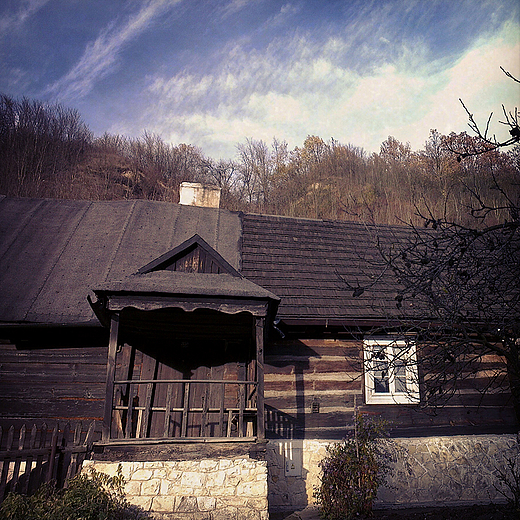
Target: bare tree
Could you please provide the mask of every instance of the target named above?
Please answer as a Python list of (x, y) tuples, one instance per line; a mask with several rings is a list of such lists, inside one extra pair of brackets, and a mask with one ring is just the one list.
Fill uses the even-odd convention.
[(504, 121), (510, 128), (511, 140), (500, 142), (488, 137), (488, 127), (482, 133), (469, 113), (470, 125), (477, 134), (476, 142), (485, 147), (480, 150), (472, 139), (461, 141), (466, 148), (452, 148), (459, 158), (489, 157), (492, 167), (482, 172), (489, 190), (482, 190), (482, 184), (463, 183), (469, 202), (466, 207), (469, 218), (466, 224), (454, 221), (444, 213), (439, 214), (427, 207), (416, 211), (424, 227), (409, 225), (393, 239), (380, 238), (378, 244), (384, 269), (395, 275), (395, 309), (391, 316), (398, 322), (400, 332), (413, 332), (418, 340), (417, 360), (423, 391), (423, 404), (437, 406), (446, 403), (466, 381), (480, 379), (474, 386), (484, 396), (508, 383), (517, 419), (520, 423), (520, 203), (517, 170), (515, 183), (505, 184), (501, 175), (498, 149), (518, 141), (517, 109)]
[(46, 196), (60, 194), (63, 187), (73, 183), (75, 170), (81, 159), (90, 147), (92, 142), (92, 135), (77, 111), (65, 108), (58, 104), (50, 105), (37, 101), (31, 101), (25, 98), (19, 101), (4, 95), (0, 97), (0, 166), (0, 191), (5, 194), (19, 196)]
[[(468, 117), (468, 125), (473, 132), (479, 139), (477, 146), (466, 147), (458, 148), (453, 146), (452, 151), (456, 153), (459, 161), (466, 157), (474, 155), (483, 154), (495, 150), (513, 145), (520, 142), (520, 132), (518, 107), (508, 111), (504, 105), (502, 105), (503, 120), (498, 122), (507, 127), (511, 138), (502, 140), (498, 140), (495, 135), (490, 133), (490, 125), (494, 113), (490, 113), (484, 128), (479, 125), (470, 111), (461, 99), (459, 99)], [(509, 72), (502, 67), (500, 67), (504, 74), (515, 82), (520, 84), (520, 80), (515, 77)]]
[(491, 388), (502, 386), (506, 375), (500, 363), (495, 363), (498, 356), (506, 361), (508, 382), (517, 416), (520, 422), (520, 247), (519, 220), (511, 220), (498, 225), (482, 227), (465, 227), (452, 222), (423, 216), (428, 229), (411, 228), (392, 243), (380, 241), (379, 246), (384, 265), (394, 274), (397, 282), (395, 297), (395, 316), (399, 323), (400, 331), (413, 332), (417, 338), (417, 362), (423, 378), (424, 404), (437, 406), (446, 403), (456, 392), (465, 379), (474, 379), (487, 367), (487, 384), (478, 389), (484, 393)]

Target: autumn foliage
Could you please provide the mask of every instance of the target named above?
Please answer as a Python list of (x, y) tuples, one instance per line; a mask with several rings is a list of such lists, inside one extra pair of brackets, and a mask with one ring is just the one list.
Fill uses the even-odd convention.
[(219, 161), (206, 157), (201, 149), (189, 144), (169, 145), (157, 135), (145, 132), (139, 139), (107, 134), (95, 138), (77, 112), (63, 107), (25, 99), (18, 101), (2, 95), (0, 102), (0, 191), (3, 195), (97, 200), (135, 198), (178, 202), (179, 184), (184, 181), (196, 181), (218, 186), (222, 189), (221, 206), (228, 209), (311, 218), (368, 221), (380, 223), (419, 222), (417, 211), (446, 215), (448, 219), (465, 223), (471, 189), (496, 203), (501, 197), (489, 181), (492, 175), (514, 198), (519, 196), (520, 188), (515, 180), (520, 172), (519, 146), (508, 152), (496, 150), (458, 160), (452, 148), (479, 149), (479, 138), (462, 133), (445, 136), (432, 129), (422, 149), (417, 151), (391, 136), (381, 144), (379, 153), (368, 153), (356, 146), (309, 135), (301, 146), (290, 149), (285, 141), (274, 138), (270, 144), (252, 137), (238, 144), (235, 159)]

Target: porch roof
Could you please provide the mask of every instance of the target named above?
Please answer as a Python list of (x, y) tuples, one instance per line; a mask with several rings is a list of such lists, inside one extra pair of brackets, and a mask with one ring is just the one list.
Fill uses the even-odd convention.
[(99, 301), (90, 303), (101, 322), (107, 326), (110, 312), (120, 311), (128, 307), (144, 310), (154, 310), (166, 308), (180, 308), (188, 312), (198, 309), (210, 309), (230, 314), (249, 312), (255, 316), (274, 316), (280, 299), (271, 292), (240, 276), (234, 276), (227, 274), (191, 273), (165, 271), (160, 271), (143, 274), (137, 274), (120, 281), (107, 282), (92, 289)]
[(159, 271), (143, 274), (138, 274), (130, 276), (122, 280), (102, 283), (92, 289), (96, 295), (129, 294), (159, 294), (171, 296), (181, 295), (186, 296), (199, 296), (258, 299), (277, 302), (281, 299), (271, 292), (252, 282), (242, 277), (238, 277), (227, 274), (195, 273), (190, 273), (170, 271)]

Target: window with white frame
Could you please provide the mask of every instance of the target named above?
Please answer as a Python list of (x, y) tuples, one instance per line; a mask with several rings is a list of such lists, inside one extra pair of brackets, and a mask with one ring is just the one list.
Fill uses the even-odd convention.
[(410, 340), (386, 338), (372, 338), (364, 340), (365, 395), (367, 404), (411, 404), (419, 402), (420, 398), (419, 390), (415, 344)]

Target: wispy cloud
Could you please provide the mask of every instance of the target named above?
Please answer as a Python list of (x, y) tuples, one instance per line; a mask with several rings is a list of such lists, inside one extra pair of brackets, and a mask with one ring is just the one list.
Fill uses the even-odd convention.
[(294, 4), (290, 3), (285, 3), (280, 9), (278, 13), (273, 16), (267, 21), (266, 25), (280, 25), (286, 22), (288, 18), (294, 15), (300, 11), (300, 7)]
[(48, 0), (28, 0), (21, 2), (19, 9), (15, 12), (9, 12), (0, 17), (0, 37), (8, 33), (16, 30), (24, 24), (30, 17), (34, 15), (44, 6), (50, 1)]
[(230, 0), (224, 4), (221, 10), (221, 18), (224, 20), (244, 9), (251, 6), (253, 4), (257, 4), (264, 0)]
[(113, 71), (113, 67), (123, 47), (150, 27), (155, 20), (165, 11), (182, 0), (150, 0), (142, 6), (140, 10), (132, 15), (120, 26), (112, 24), (102, 30), (97, 39), (87, 44), (86, 48), (81, 58), (69, 72), (46, 89), (45, 94), (57, 97), (62, 101), (69, 101), (81, 98), (88, 94), (99, 80)]
[(480, 40), (470, 49), (451, 67), (442, 73), (445, 82), (435, 89), (431, 89), (426, 100), (428, 109), (415, 124), (416, 129), (436, 128), (445, 133), (450, 131), (455, 121), (460, 121), (459, 130), (469, 130), (465, 113), (459, 101), (460, 97), (473, 113), (476, 120), (484, 128), (490, 113), (494, 113), (491, 130), (501, 139), (509, 137), (505, 126), (500, 125), (498, 121), (502, 119), (502, 103), (508, 111), (520, 104), (520, 85), (507, 78), (500, 68), (502, 66), (516, 77), (520, 77), (520, 33), (518, 24), (508, 23), (496, 37), (485, 40)]
[(317, 134), (324, 138), (333, 137), (375, 151), (383, 140), (392, 135), (418, 149), (423, 146), (431, 127), (445, 133), (465, 130), (466, 118), (457, 98), (465, 98), (477, 117), (487, 118), (489, 112), (500, 108), (500, 103), (518, 103), (519, 88), (500, 72), (500, 64), (517, 75), (519, 50), (518, 23), (505, 24), (497, 36), (477, 41), (456, 60), (431, 60), (427, 49), (421, 49), (421, 43), (394, 42), (388, 52), (382, 52), (389, 42), (380, 41), (381, 35), (376, 34), (379, 56), (375, 65), (361, 69), (344, 57), (355, 50), (370, 56), (375, 50), (359, 48), (354, 44), (355, 34), (333, 34), (319, 43), (304, 34), (273, 41), (267, 49), (255, 52), (237, 45), (228, 47), (227, 54), (211, 73), (201, 74), (180, 72), (170, 77), (157, 76), (149, 79), (148, 90), (153, 101), (143, 115), (140, 124), (154, 120), (152, 130), (175, 142), (183, 141), (198, 145), (211, 155), (232, 156), (237, 143), (249, 136), (270, 141), (273, 136), (288, 140), (290, 146), (300, 145), (308, 134)]

